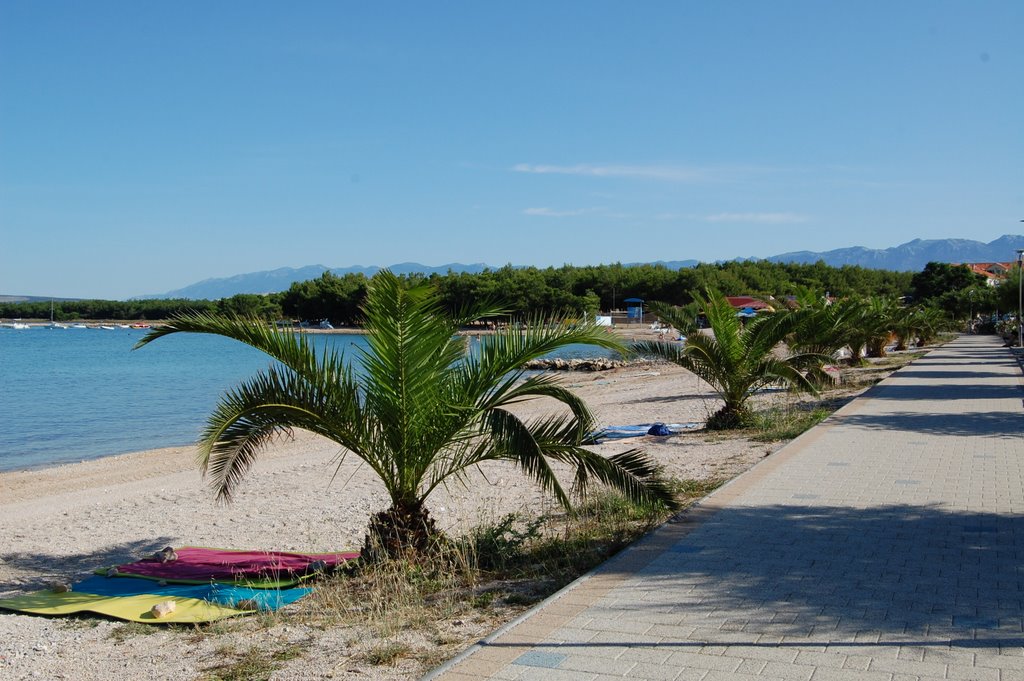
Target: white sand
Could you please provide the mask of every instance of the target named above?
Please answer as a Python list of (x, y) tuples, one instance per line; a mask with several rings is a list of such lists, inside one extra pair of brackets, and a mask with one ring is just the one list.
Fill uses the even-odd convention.
[[(42, 470), (0, 474), (0, 598), (39, 588), (54, 579), (76, 582), (95, 567), (136, 559), (162, 547), (184, 545), (310, 551), (359, 547), (369, 515), (386, 507), (386, 496), (370, 471), (351, 455), (340, 464), (337, 445), (302, 433), (294, 441), (278, 443), (260, 461), (230, 507), (216, 504), (193, 464), (194, 448), (153, 450)], [(0, 678), (129, 679), (145, 678), (196, 679), (219, 660), (216, 635), (194, 642), (179, 629), (114, 641), (109, 635), (122, 624), (97, 618), (72, 619), (35, 617), (0, 611)], [(602, 425), (702, 421), (717, 405), (692, 374), (671, 366), (659, 365), (592, 374), (567, 374), (563, 380), (587, 400)], [(441, 526), (455, 531), (479, 519), (524, 510), (535, 512), (549, 504), (529, 481), (508, 466), (496, 465), (473, 477), (470, 486), (438, 491), (428, 505)], [(599, 446), (606, 455), (640, 444), (665, 466), (669, 475), (681, 478), (728, 477), (750, 466), (773, 447), (736, 439), (684, 435), (667, 438), (618, 441)], [(404, 678), (416, 672), (401, 668), (354, 668), (345, 662), (349, 642), (343, 631), (302, 632), (312, 639), (309, 653), (289, 662), (274, 678)], [(298, 636), (293, 627), (280, 627), (263, 635)], [(539, 401), (525, 408), (543, 412)]]

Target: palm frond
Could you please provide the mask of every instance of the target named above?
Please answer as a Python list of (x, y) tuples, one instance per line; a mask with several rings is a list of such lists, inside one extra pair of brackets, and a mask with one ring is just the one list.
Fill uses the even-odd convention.
[(298, 428), (313, 432), (335, 441), (359, 455), (362, 420), (357, 399), (338, 402), (294, 372), (269, 368), (225, 394), (209, 418), (200, 441), (199, 461), (202, 472), (209, 477), (218, 497), (225, 500), (230, 499), (236, 486), (251, 467), (260, 451), (277, 435)]

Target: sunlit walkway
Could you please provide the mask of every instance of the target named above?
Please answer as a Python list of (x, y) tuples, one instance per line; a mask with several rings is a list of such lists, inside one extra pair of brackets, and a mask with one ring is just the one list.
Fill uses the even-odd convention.
[(885, 681), (955, 679), (1024, 680), (1024, 383), (1019, 365), (994, 336), (963, 336), (893, 375), (829, 419), (712, 496), (680, 522), (672, 523), (533, 611), (434, 674), (447, 681), (473, 678), (579, 680), (622, 678), (726, 680), (780, 679)]

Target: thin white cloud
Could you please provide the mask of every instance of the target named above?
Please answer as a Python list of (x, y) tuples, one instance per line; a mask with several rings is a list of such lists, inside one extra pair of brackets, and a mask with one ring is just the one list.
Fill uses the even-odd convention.
[(596, 209), (581, 209), (559, 210), (546, 207), (535, 207), (522, 210), (524, 214), (534, 216), (557, 217), (564, 217), (577, 216), (594, 212)]
[(808, 222), (808, 217), (800, 214), (785, 212), (765, 212), (761, 213), (721, 213), (705, 216), (703, 221), (715, 223), (725, 223), (729, 222), (744, 223), (779, 224), (790, 224)]
[(616, 178), (634, 178), (681, 182), (699, 182), (714, 179), (720, 175), (720, 170), (673, 165), (606, 165), (580, 164), (564, 166), (520, 163), (510, 169), (515, 172), (537, 174), (552, 174)]

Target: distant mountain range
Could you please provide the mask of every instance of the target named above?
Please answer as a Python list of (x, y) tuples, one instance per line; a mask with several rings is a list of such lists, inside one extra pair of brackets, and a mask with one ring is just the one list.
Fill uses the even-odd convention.
[[(791, 252), (762, 258), (771, 262), (808, 264), (822, 261), (833, 267), (848, 265), (895, 271), (921, 271), (928, 262), (963, 263), (988, 262), (1008, 262), (1016, 259), (1015, 251), (1024, 247), (1024, 235), (1005, 235), (988, 243), (966, 239), (914, 240), (897, 246), (884, 249), (871, 249), (859, 246), (821, 252), (803, 251)], [(695, 260), (661, 261), (651, 264), (660, 264), (672, 269), (695, 266), (699, 262)], [(759, 258), (744, 258), (741, 260), (759, 260)]]
[(972, 262), (1007, 262), (1016, 259), (1015, 251), (1024, 247), (1024, 235), (1005, 235), (988, 243), (964, 239), (923, 240), (917, 239), (898, 246), (885, 249), (869, 249), (861, 247), (842, 248), (821, 253), (804, 251), (788, 253), (767, 258), (771, 262), (812, 263), (822, 260), (830, 266), (856, 265), (867, 268), (897, 271), (920, 271), (929, 262), (963, 263)]

